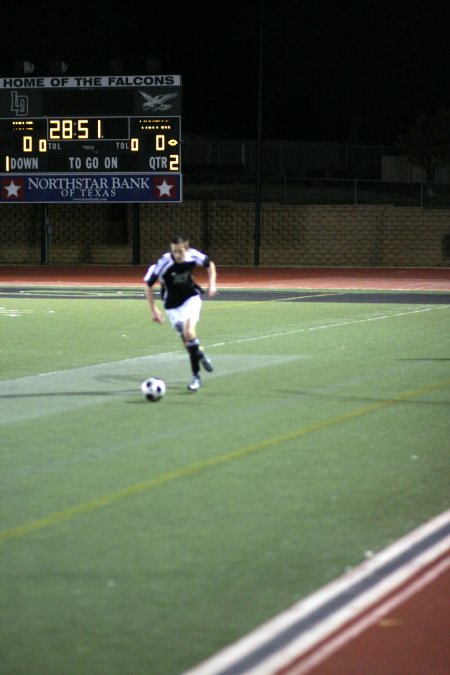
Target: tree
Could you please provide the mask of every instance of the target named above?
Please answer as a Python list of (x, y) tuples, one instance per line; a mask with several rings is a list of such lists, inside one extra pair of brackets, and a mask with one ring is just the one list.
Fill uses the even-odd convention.
[(414, 124), (407, 133), (399, 137), (397, 146), (400, 155), (406, 156), (410, 163), (425, 170), (427, 174), (427, 179), (431, 182), (435, 182), (436, 170), (450, 164), (450, 108), (441, 105), (434, 113), (422, 112), (418, 113)]

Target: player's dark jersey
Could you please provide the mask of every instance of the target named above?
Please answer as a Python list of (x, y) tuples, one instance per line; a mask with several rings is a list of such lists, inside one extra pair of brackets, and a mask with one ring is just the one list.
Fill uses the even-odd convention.
[(193, 272), (196, 266), (200, 266), (209, 267), (210, 263), (208, 256), (193, 248), (190, 248), (186, 251), (185, 260), (180, 263), (176, 262), (170, 252), (163, 255), (157, 262), (149, 267), (143, 280), (151, 287), (159, 280), (161, 287), (161, 295), (165, 309), (172, 309), (180, 306), (190, 297), (202, 294), (202, 290), (193, 278)]

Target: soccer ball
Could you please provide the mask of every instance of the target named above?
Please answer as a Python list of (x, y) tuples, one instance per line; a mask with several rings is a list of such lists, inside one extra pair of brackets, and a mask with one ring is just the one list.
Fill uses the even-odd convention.
[(150, 377), (141, 384), (141, 390), (147, 400), (152, 401), (157, 401), (161, 399), (165, 394), (166, 390), (166, 386), (164, 381), (158, 378), (154, 377)]

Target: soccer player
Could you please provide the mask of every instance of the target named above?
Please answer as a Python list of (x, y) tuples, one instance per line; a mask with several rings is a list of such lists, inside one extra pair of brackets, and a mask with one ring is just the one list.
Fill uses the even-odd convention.
[(183, 236), (175, 236), (170, 243), (170, 251), (166, 253), (154, 264), (149, 267), (144, 278), (146, 294), (153, 321), (162, 324), (165, 317), (156, 304), (152, 286), (159, 280), (161, 287), (161, 297), (165, 312), (171, 324), (181, 337), (183, 343), (189, 354), (192, 371), (192, 379), (188, 386), (188, 390), (193, 392), (198, 390), (201, 386), (200, 363), (207, 372), (213, 372), (213, 365), (200, 346), (196, 331), (196, 327), (200, 317), (203, 291), (193, 278), (193, 272), (196, 266), (204, 266), (208, 273), (208, 297), (213, 297), (216, 293), (216, 267), (206, 254), (190, 247), (189, 240)]

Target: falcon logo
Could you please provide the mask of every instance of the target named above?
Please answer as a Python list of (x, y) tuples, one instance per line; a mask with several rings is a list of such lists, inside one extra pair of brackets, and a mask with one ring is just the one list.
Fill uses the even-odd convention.
[(142, 95), (145, 101), (142, 105), (144, 110), (150, 110), (155, 112), (160, 111), (164, 111), (172, 108), (172, 104), (168, 104), (167, 101), (178, 96), (176, 93), (166, 94), (161, 94), (154, 96), (154, 97), (147, 93), (142, 91), (138, 92)]

